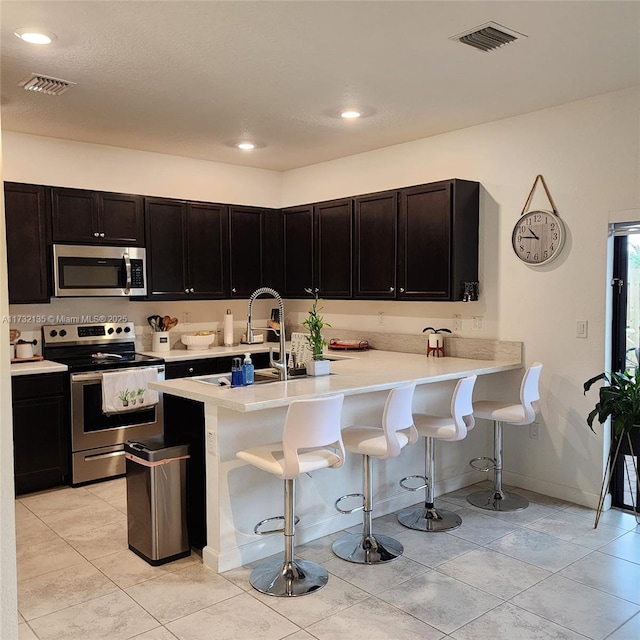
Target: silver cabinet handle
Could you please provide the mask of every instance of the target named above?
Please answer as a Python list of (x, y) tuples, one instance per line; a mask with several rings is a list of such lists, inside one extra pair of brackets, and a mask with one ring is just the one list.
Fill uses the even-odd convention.
[(395, 290), (395, 288), (394, 287), (390, 287), (389, 290), (389, 292), (394, 292)]
[(99, 236), (103, 238), (105, 237), (105, 233), (103, 232), (102, 232), (98, 235), (101, 235)]
[(94, 232), (94, 237), (99, 237), (99, 233), (98, 232)]
[(184, 292), (188, 294), (189, 293), (189, 289), (187, 288), (185, 288)]
[(193, 373), (194, 372), (194, 368), (193, 367), (189, 367), (188, 370), (189, 373)]
[(401, 287), (400, 290), (401, 293), (404, 293), (405, 291), (405, 289)]
[(231, 289), (232, 293), (236, 293), (237, 291), (235, 287)]
[(190, 288), (189, 292), (192, 293), (194, 293), (194, 288)]

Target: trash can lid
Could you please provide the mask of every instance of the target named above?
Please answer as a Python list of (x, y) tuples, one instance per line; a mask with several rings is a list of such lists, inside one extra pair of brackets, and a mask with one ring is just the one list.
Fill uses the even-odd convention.
[(163, 435), (158, 435), (135, 441), (127, 441), (124, 446), (125, 452), (147, 461), (152, 462), (182, 457), (189, 455), (189, 444), (181, 444), (167, 443)]

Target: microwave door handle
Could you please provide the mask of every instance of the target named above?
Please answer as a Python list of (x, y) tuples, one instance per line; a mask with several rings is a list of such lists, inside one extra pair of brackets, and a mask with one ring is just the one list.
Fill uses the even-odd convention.
[(128, 253), (124, 253), (123, 258), (125, 266), (126, 278), (125, 290), (125, 294), (129, 294), (131, 289), (131, 282), (132, 278), (131, 267), (131, 262)]

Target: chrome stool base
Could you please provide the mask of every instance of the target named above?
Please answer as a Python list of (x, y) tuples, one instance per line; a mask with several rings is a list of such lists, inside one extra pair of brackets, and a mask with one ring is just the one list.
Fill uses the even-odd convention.
[(422, 531), (446, 531), (456, 529), (461, 525), (462, 521), (461, 517), (455, 513), (450, 511), (438, 509), (422, 505), (401, 511), (397, 516), (398, 521), (404, 526), (411, 529)]
[(467, 496), (467, 501), (471, 504), (481, 509), (504, 512), (519, 511), (528, 507), (529, 503), (527, 499), (517, 494), (500, 492), (493, 489), (488, 490), (483, 490), (475, 492)]
[(379, 564), (391, 561), (402, 555), (403, 551), (403, 545), (398, 541), (390, 537), (382, 535), (365, 535), (359, 534), (353, 535), (349, 534), (340, 538), (333, 543), (332, 549), (335, 554), (342, 559), (351, 562), (361, 564)]
[(328, 583), (328, 572), (321, 565), (305, 560), (295, 560), (290, 563), (283, 563), (280, 559), (259, 565), (250, 575), (250, 584), (257, 590), (268, 595), (283, 597), (303, 596), (322, 589)]

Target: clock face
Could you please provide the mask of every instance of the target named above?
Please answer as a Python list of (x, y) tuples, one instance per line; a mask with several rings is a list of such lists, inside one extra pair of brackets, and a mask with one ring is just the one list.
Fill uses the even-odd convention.
[(558, 255), (562, 249), (565, 239), (564, 226), (559, 217), (548, 210), (529, 211), (521, 216), (513, 230), (512, 237), (512, 247), (517, 257), (525, 263), (533, 265), (540, 265), (548, 263)]

